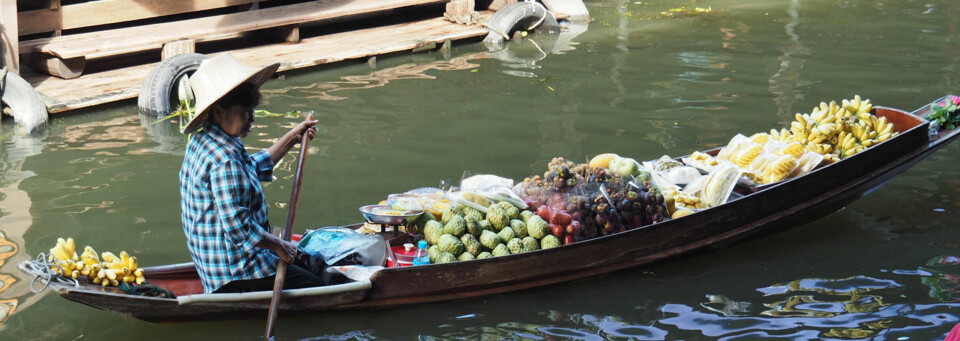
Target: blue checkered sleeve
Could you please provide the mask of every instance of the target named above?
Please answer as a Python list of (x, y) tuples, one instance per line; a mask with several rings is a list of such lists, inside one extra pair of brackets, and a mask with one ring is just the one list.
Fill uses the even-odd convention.
[(250, 161), (255, 167), (257, 171), (258, 177), (260, 181), (272, 181), (273, 170), (275, 165), (267, 150), (263, 150), (261, 151), (249, 156)]

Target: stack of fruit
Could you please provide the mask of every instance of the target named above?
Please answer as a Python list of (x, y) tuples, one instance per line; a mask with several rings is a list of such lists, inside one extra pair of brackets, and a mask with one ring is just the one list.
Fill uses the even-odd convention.
[(78, 256), (75, 250), (75, 241), (71, 238), (58, 238), (57, 245), (51, 249), (47, 260), (50, 264), (51, 270), (58, 275), (78, 279), (82, 276), (87, 278), (91, 283), (106, 286), (118, 286), (122, 283), (134, 283), (138, 285), (145, 283), (142, 269), (138, 268), (136, 257), (130, 255), (125, 251), (121, 251), (119, 257), (110, 252), (104, 252), (100, 258), (92, 247), (86, 246), (83, 253)]
[(501, 256), (560, 246), (560, 240), (551, 233), (547, 222), (529, 210), (521, 210), (506, 200), (486, 206), (486, 213), (465, 204), (452, 204), (445, 209), (439, 222), (430, 215), (424, 215), (422, 223), (423, 227), (423, 238), (428, 242), (428, 253), (431, 263), (444, 263)]
[(795, 121), (791, 122), (790, 129), (772, 130), (769, 135), (773, 139), (783, 141), (794, 141), (803, 145), (806, 149), (824, 155), (826, 160), (837, 161), (855, 154), (897, 135), (892, 123), (887, 121), (885, 117), (879, 117), (871, 113), (873, 107), (869, 99), (863, 100), (857, 95), (851, 100), (845, 99), (838, 105), (834, 100), (829, 103), (821, 102), (819, 106), (812, 109), (810, 113), (795, 115)]
[(555, 158), (548, 166), (547, 178), (553, 173), (565, 174), (567, 169), (579, 171), (573, 178), (588, 180), (573, 187), (567, 186), (561, 187), (551, 186), (549, 181), (540, 181), (539, 177), (526, 178), (518, 187), (521, 196), (543, 219), (549, 222), (551, 232), (565, 244), (635, 228), (666, 220), (669, 214), (664, 198), (657, 188), (650, 181), (650, 173), (636, 161), (630, 158), (624, 158), (612, 153), (596, 155), (588, 164), (574, 164), (561, 158)]

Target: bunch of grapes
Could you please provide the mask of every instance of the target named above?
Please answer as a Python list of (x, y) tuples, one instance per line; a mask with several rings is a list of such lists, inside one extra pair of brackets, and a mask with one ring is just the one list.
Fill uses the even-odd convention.
[(609, 172), (606, 168), (600, 167), (595, 167), (588, 170), (587, 175), (588, 182), (593, 183), (607, 183), (615, 180), (620, 178), (620, 175), (615, 172)]
[(636, 228), (663, 221), (669, 216), (667, 207), (664, 201), (664, 198), (657, 187), (651, 185), (650, 181), (645, 181), (639, 184), (634, 183), (623, 190), (615, 193), (610, 194), (618, 213), (620, 214), (623, 220), (623, 225), (628, 229)]
[(587, 166), (586, 164), (576, 164), (561, 157), (555, 157), (548, 164), (548, 170), (544, 175), (543, 182), (547, 185), (551, 185), (557, 189), (563, 191), (573, 188), (582, 183)]
[(598, 235), (606, 235), (618, 232), (623, 231), (622, 220), (616, 209), (607, 199), (603, 194), (597, 193), (584, 204), (586, 214), (582, 214), (582, 227), (587, 238), (591, 238)]

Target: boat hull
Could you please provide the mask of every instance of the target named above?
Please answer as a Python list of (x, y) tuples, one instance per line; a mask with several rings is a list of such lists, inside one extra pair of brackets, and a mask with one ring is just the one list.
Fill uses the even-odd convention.
[[(889, 141), (878, 144), (851, 158), (824, 166), (806, 175), (765, 187), (705, 212), (556, 248), (506, 256), (443, 264), (383, 269), (374, 275), (368, 290), (282, 300), (281, 310), (298, 312), (374, 308), (459, 299), (532, 288), (584, 278), (623, 269), (647, 265), (694, 253), (728, 246), (746, 239), (777, 232), (822, 218), (842, 208), (885, 183), (957, 137), (957, 132), (941, 133), (932, 142), (928, 132), (928, 122), (917, 117), (921, 112), (908, 113), (895, 109), (876, 107), (875, 114), (887, 117), (901, 133)], [(185, 321), (247, 317), (262, 317), (269, 305), (269, 300), (234, 302), (205, 302), (181, 304), (175, 299), (130, 296), (109, 288), (90, 286), (74, 287), (57, 283), (50, 283), (62, 297), (81, 303), (153, 322)], [(197, 293), (201, 289), (192, 263), (174, 266), (147, 268), (147, 276), (155, 283), (180, 295)]]

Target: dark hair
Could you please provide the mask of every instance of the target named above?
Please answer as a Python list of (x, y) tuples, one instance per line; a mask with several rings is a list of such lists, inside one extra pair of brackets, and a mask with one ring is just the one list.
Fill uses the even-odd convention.
[(225, 109), (235, 106), (241, 106), (245, 108), (253, 108), (260, 104), (261, 96), (258, 87), (249, 82), (245, 82), (235, 88), (222, 97), (214, 104)]

